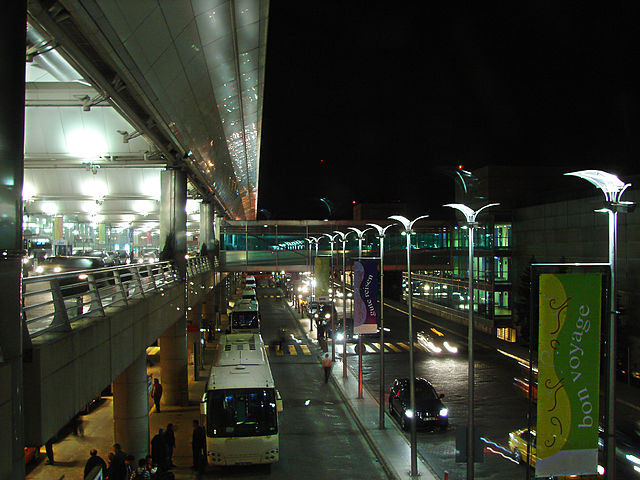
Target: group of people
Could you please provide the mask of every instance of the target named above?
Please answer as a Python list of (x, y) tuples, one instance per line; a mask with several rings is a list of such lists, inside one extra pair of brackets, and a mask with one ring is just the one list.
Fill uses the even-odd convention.
[[(138, 460), (136, 465), (135, 457), (124, 452), (119, 444), (113, 445), (113, 451), (108, 454), (106, 463), (98, 454), (96, 449), (90, 450), (90, 456), (86, 463), (84, 471), (84, 478), (95, 478), (95, 468), (102, 469), (102, 477), (106, 480), (162, 480), (174, 478), (170, 470), (173, 466), (173, 453), (176, 445), (174, 425), (170, 422), (165, 429), (161, 428), (151, 441), (151, 454)], [(192, 448), (193, 456), (193, 463), (192, 468), (202, 470), (206, 464), (206, 433), (204, 427), (200, 426), (198, 420), (193, 420)]]

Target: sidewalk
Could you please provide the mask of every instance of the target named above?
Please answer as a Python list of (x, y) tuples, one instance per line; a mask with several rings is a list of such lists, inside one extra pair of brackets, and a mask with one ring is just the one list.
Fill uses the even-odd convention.
[[(378, 429), (379, 417), (379, 403), (364, 387), (362, 399), (358, 399), (358, 381), (356, 375), (347, 369), (348, 377), (343, 379), (343, 362), (337, 357), (332, 372), (332, 381), (358, 425), (368, 443), (392, 479), (416, 479), (410, 475), (411, 461), (411, 454), (410, 443), (392, 419), (385, 413), (385, 430)], [(316, 329), (310, 331), (310, 318), (301, 318), (295, 309), (291, 308), (293, 314), (299, 321), (300, 326), (304, 333), (312, 342), (317, 344)], [(421, 480), (438, 480), (429, 465), (418, 455), (417, 460), (417, 469)]]

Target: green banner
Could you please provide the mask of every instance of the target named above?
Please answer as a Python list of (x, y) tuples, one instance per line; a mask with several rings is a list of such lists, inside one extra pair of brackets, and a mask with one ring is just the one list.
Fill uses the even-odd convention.
[(329, 295), (330, 260), (330, 256), (317, 256), (315, 259), (315, 278), (316, 282), (315, 289), (315, 297), (317, 301), (328, 301)]
[(599, 401), (600, 342), (602, 275), (598, 273), (570, 273), (566, 274), (541, 274), (539, 278), (539, 333), (536, 462), (536, 476), (595, 474), (597, 470)]

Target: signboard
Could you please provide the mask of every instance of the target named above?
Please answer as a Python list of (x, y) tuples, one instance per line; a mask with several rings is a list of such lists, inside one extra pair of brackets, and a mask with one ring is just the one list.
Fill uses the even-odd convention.
[(598, 448), (600, 333), (602, 306), (602, 273), (542, 273), (539, 278), (539, 295), (538, 394), (537, 405), (536, 476), (549, 476), (595, 474), (597, 470)]
[(315, 269), (314, 271), (316, 283), (315, 288), (315, 296), (316, 298), (329, 296), (330, 258), (329, 256), (317, 256), (315, 259)]
[(55, 216), (53, 220), (54, 220), (53, 231), (54, 236), (54, 240), (63, 240), (63, 217), (61, 216)]
[(377, 310), (379, 293), (378, 260), (365, 260), (354, 261), (354, 334), (360, 334), (373, 333), (377, 332), (377, 321), (378, 315)]

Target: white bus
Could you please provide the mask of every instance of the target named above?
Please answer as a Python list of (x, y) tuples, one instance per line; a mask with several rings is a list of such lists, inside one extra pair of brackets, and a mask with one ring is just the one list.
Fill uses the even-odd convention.
[(260, 333), (260, 323), (259, 306), (257, 300), (245, 299), (239, 299), (234, 305), (231, 312), (230, 325), (230, 333)]
[(207, 457), (210, 464), (218, 466), (260, 464), (270, 464), (279, 461), (278, 412), (282, 411), (282, 401), (275, 387), (265, 348), (259, 334), (229, 334), (220, 336), (217, 360), (213, 364), (201, 407), (207, 438)]
[(257, 284), (256, 285), (256, 280), (254, 276), (247, 276), (245, 279), (245, 283), (246, 287), (255, 288), (256, 288)]
[(241, 297), (243, 299), (249, 299), (257, 301), (257, 295), (255, 289), (251, 287), (247, 287), (242, 290)]

